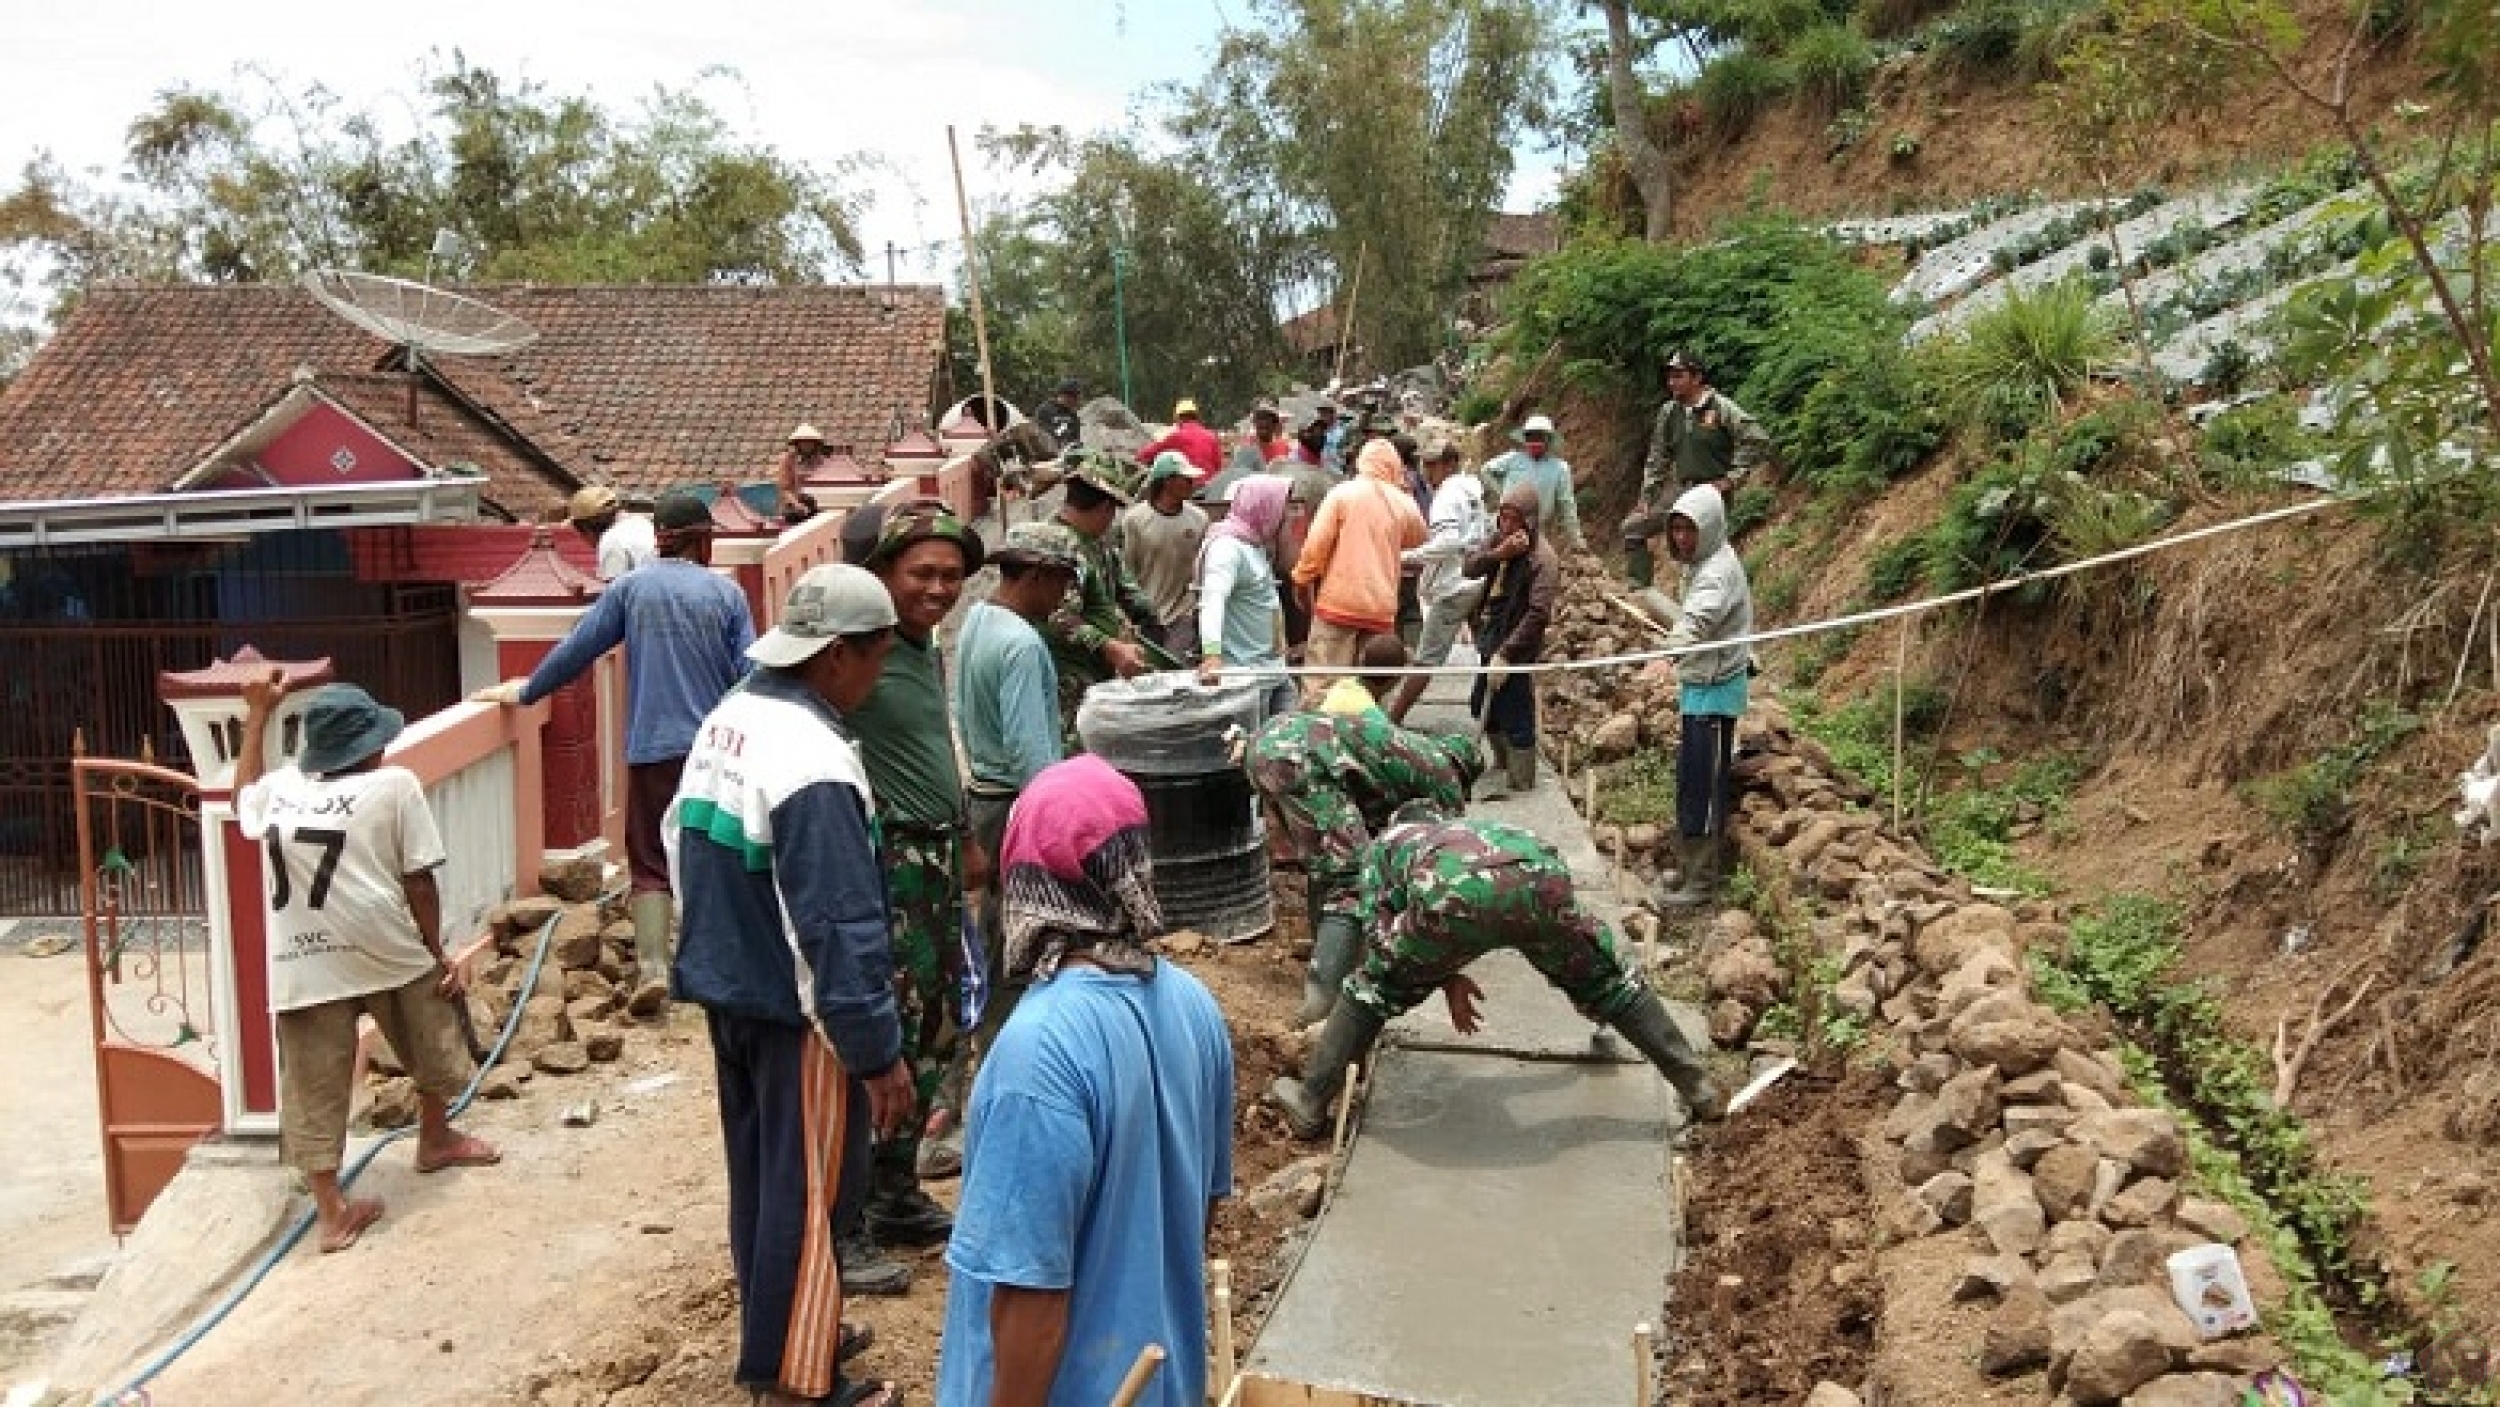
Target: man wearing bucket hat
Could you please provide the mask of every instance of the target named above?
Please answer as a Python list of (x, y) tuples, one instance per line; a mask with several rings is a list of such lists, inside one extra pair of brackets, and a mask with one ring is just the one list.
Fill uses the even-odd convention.
[(619, 496), (613, 488), (596, 484), (577, 491), (568, 502), (568, 520), (577, 532), (593, 544), (597, 562), (597, 575), (603, 580), (612, 580), (657, 556), (656, 530), (650, 514), (622, 512)]
[(622, 643), (626, 648), (627, 694), (626, 713), (626, 844), (638, 972), (628, 1011), (648, 1020), (666, 1007), (671, 894), (660, 823), (702, 718), (746, 671), (742, 653), (754, 637), (751, 609), (737, 585), (708, 569), (714, 523), (707, 503), (692, 493), (675, 489), (661, 497), (653, 513), (659, 554), (653, 562), (615, 580), (526, 680), (507, 680), (472, 694), (474, 701), (527, 705), (549, 696), (586, 673), (598, 658)]
[[(942, 1243), (952, 1230), (952, 1217), (921, 1188), (916, 1170), (920, 1134), (959, 1031), (954, 1000), (974, 956), (965, 950), (963, 897), (967, 884), (981, 884), (990, 859), (966, 842), (967, 811), (951, 730), (937, 628), (960, 602), (965, 581), (985, 561), (983, 542), (942, 502), (926, 500), (856, 509), (844, 525), (845, 557), (874, 574), (889, 593), (897, 618), (892, 646), (866, 699), (845, 715), (861, 751), (874, 797), (891, 912), (895, 994), (902, 1021), (904, 1058), (913, 1071), (917, 1108), (903, 1133), (877, 1146), (864, 1223), (866, 1241), (920, 1247)], [(861, 1273), (865, 1264), (882, 1260), (870, 1245), (845, 1245), (844, 1268), (860, 1292), (878, 1292)]]
[(489, 1144), (451, 1129), (448, 1104), (465, 1088), (473, 1069), (453, 1005), (465, 992), (465, 975), (447, 962), (440, 940), (441, 902), (434, 872), (447, 858), (421, 784), (408, 769), (381, 765), (383, 748), (404, 728), (404, 717), (354, 685), (330, 685), (313, 694), (302, 716), (302, 744), (294, 765), (266, 771), (267, 728), (286, 689), (281, 672), (244, 685), (245, 717), (235, 780), (237, 821), (245, 837), (264, 844), (268, 892), (268, 983), (280, 1054), (281, 1157), (302, 1174), (314, 1201), (323, 1253), (347, 1249), (384, 1213), (381, 1201), (345, 1197), (338, 1176), (351, 1103), (359, 1016), (370, 1015), (413, 1078), (421, 1100), (416, 1165), (420, 1172), (496, 1163), (501, 1155)]
[(898, 621), (891, 594), (872, 574), (852, 565), (813, 567), (792, 587), (777, 625), (743, 652), (760, 668), (704, 718), (665, 825), (672, 874), (685, 898), (685, 929), (673, 971), (677, 994), (703, 1009), (711, 1042), (728, 1174), (731, 1259), (740, 1299), (734, 1378), (765, 1403), (891, 1404), (892, 1384), (846, 1382), (842, 1375), (841, 1276), (833, 1227), (837, 1184), (846, 1161), (867, 1156), (860, 1138), (898, 1133), (912, 1117), (914, 1094), (897, 1009), (886, 897), (864, 766), (843, 725), (877, 682)]
[(1498, 503), (1512, 484), (1527, 484), (1538, 495), (1539, 521), (1559, 549), (1577, 551), (1585, 547), (1571, 467), (1555, 448), (1558, 438), (1552, 418), (1543, 414), (1530, 415), (1512, 437), (1518, 447), (1493, 459), (1481, 469), (1490, 500)]
[(1133, 677), (1150, 669), (1147, 651), (1140, 642), (1140, 633), (1160, 629), (1160, 618), (1123, 563), (1110, 534), (1118, 513), (1134, 498), (1136, 469), (1111, 454), (1086, 450), (1068, 461), (1064, 502), (1056, 520), (1071, 531), (1080, 551), (1077, 589), (1062, 602), (1044, 632), (1057, 666), (1063, 737), (1074, 743), (1076, 711), (1088, 687), (1108, 679)]
[(1195, 469), (1201, 478), (1214, 475), (1221, 467), (1222, 451), (1219, 439), (1203, 422), (1199, 408), (1194, 399), (1183, 397), (1174, 405), (1172, 430), (1140, 451), (1136, 461), (1141, 465), (1150, 465), (1164, 452), (1178, 452)]
[(814, 425), (803, 422), (794, 428), (774, 469), (780, 515), (785, 523), (798, 523), (812, 516), (819, 510), (816, 500), (804, 490), (805, 483), (816, 469), (829, 458), (830, 452), (822, 434)]
[(1703, 363), (1690, 353), (1681, 350), (1671, 353), (1662, 369), (1668, 396), (1655, 418), (1635, 508), (1623, 525), (1628, 578), (1645, 593), (1654, 585), (1655, 562), (1650, 543), (1666, 533), (1670, 504), (1687, 489), (1706, 482), (1725, 498), (1768, 457), (1769, 439), (1759, 423), (1732, 400), (1712, 387)]
[(1147, 467), (1139, 499), (1116, 519), (1114, 544), (1122, 562), (1151, 602), (1158, 620), (1157, 643), (1176, 660), (1195, 660), (1198, 652), (1196, 561), (1210, 524), (1206, 512), (1189, 501), (1204, 475), (1177, 451), (1164, 451)]

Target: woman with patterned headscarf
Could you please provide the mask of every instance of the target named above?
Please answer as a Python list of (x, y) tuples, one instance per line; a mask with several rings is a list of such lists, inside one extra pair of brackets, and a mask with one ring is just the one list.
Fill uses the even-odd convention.
[(1249, 672), (1276, 671), (1267, 710), (1270, 715), (1290, 709), (1294, 697), (1278, 644), (1280, 603), (1273, 560), (1288, 510), (1291, 481), (1280, 476), (1256, 473), (1236, 481), (1227, 516), (1210, 527), (1197, 556), (1199, 636), (1201, 642), (1200, 679), (1212, 683), (1220, 671)]
[(1144, 1400), (1160, 1407), (1196, 1407), (1206, 1376), (1203, 1250), (1211, 1200), (1231, 1194), (1233, 1055), (1224, 1019), (1203, 983), (1145, 947), (1164, 925), (1152, 888), (1145, 801), (1135, 783), (1090, 754), (1044, 768), (1018, 798), (1001, 847), (1005, 878), (1005, 980), (1032, 983), (980, 1068), (971, 1103), (962, 1199), (946, 1258), (951, 1275), (936, 1397), (942, 1402), (1109, 1401), (1144, 1345), (1163, 1344), (1171, 1358)]

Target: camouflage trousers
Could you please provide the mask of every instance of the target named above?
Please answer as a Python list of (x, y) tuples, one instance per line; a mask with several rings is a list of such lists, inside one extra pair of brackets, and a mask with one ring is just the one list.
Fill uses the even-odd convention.
[(1571, 876), (1561, 862), (1514, 856), (1405, 907), (1374, 909), (1363, 964), (1344, 982), (1343, 995), (1386, 1020), (1418, 1005), (1478, 959), (1501, 948), (1515, 949), (1591, 1021), (1606, 1022), (1648, 991), (1645, 981), (1621, 962), (1613, 933), (1577, 901)]
[(956, 978), (962, 963), (963, 898), (960, 877), (960, 839), (953, 835), (888, 826), (885, 831), (896, 1004), (902, 1027), (902, 1056), (912, 1072), (916, 1104), (903, 1132), (877, 1145), (876, 1162), (885, 1166), (913, 1167), (921, 1131), (960, 1034), (956, 1018)]
[(1367, 825), (1356, 803), (1326, 775), (1287, 756), (1252, 756), (1248, 766), (1255, 791), (1270, 804), (1290, 843), (1303, 860), (1314, 923), (1322, 914), (1352, 916), (1358, 912), (1359, 859), (1370, 838)]

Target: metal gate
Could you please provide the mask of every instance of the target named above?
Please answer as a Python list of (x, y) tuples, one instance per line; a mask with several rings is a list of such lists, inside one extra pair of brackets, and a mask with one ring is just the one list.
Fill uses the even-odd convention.
[(189, 775), (157, 765), (145, 745), (140, 762), (86, 757), (82, 735), (74, 747), (72, 777), (92, 1026), (109, 1213), (115, 1234), (127, 1233), (179, 1170), (192, 1144), (221, 1125), (221, 1102), (216, 1073), (216, 1023), (198, 785)]

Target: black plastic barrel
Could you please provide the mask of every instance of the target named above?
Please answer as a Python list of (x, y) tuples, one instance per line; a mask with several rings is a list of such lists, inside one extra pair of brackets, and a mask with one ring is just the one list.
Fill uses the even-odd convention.
[(1194, 930), (1220, 942), (1243, 942), (1271, 930), (1274, 918), (1265, 840), (1256, 799), (1245, 773), (1229, 755), (1235, 738), (1257, 730), (1269, 681), (1242, 681), (1203, 686), (1188, 672), (1175, 671), (1094, 685), (1080, 706), (1077, 731), (1087, 749), (1138, 783), (1148, 808), (1155, 891), (1169, 927)]

